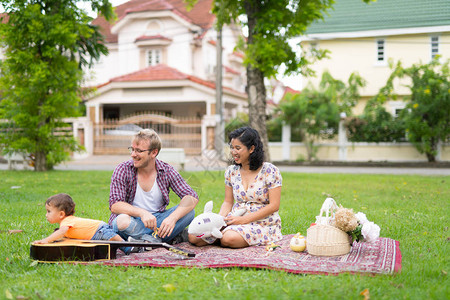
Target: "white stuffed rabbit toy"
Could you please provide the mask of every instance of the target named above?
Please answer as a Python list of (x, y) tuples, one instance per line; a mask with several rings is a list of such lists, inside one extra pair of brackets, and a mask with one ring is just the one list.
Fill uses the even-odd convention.
[[(219, 239), (223, 237), (221, 230), (226, 224), (223, 216), (212, 212), (213, 205), (213, 201), (208, 201), (205, 205), (203, 213), (194, 218), (189, 226), (188, 231), (189, 234), (194, 235), (199, 238), (207, 238), (212, 236)], [(233, 215), (239, 216), (245, 214), (246, 210), (245, 209), (241, 209), (236, 212)]]

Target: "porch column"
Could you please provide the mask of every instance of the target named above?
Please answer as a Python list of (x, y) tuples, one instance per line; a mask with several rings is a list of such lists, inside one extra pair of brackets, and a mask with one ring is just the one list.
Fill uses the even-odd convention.
[(291, 146), (291, 126), (288, 124), (283, 123), (282, 130), (282, 157), (284, 161), (288, 161), (290, 160)]
[(202, 155), (207, 155), (211, 151), (215, 151), (214, 144), (215, 144), (214, 137), (214, 133), (216, 126), (216, 116), (214, 115), (204, 115), (202, 119), (201, 132), (201, 143)]
[(439, 140), (437, 146), (437, 154), (435, 158), (437, 162), (442, 161), (442, 142), (443, 141)]
[(80, 117), (73, 123), (74, 127), (74, 137), (78, 138), (80, 142), (85, 148), (85, 152), (78, 153), (74, 153), (74, 157), (75, 159), (79, 158), (83, 158), (93, 154), (93, 129), (92, 122), (85, 117)]
[(100, 123), (101, 119), (100, 118), (100, 106), (97, 102), (97, 104), (95, 104), (95, 123), (98, 123), (96, 124)]
[(338, 132), (338, 139), (339, 157), (339, 161), (346, 161), (347, 159), (347, 142), (348, 142), (347, 138), (346, 129), (344, 123), (346, 116), (346, 114), (347, 113), (343, 112), (340, 114), (340, 118)]

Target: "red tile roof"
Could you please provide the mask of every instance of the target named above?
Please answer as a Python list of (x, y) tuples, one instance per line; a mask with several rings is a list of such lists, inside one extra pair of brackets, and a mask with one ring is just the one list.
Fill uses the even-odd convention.
[(244, 54), (240, 52), (235, 51), (231, 54), (236, 56), (242, 58), (246, 57), (245, 56)]
[(169, 80), (179, 80), (188, 79), (188, 75), (181, 72), (173, 68), (167, 66), (163, 64), (160, 64), (155, 66), (150, 66), (144, 69), (131, 73), (117, 77), (111, 79), (110, 82), (122, 82), (143, 81)]
[(273, 101), (275, 100), (271, 99), (267, 99), (266, 102), (268, 105), (276, 107), (277, 106), (279, 105)]
[(161, 35), (148, 36), (144, 35), (139, 37), (135, 40), (137, 41), (152, 40), (156, 40), (161, 39), (159, 40), (173, 41), (169, 38), (165, 37)]
[[(113, 82), (124, 82), (147, 81), (177, 80), (188, 80), (192, 82), (197, 83), (215, 90), (215, 83), (211, 81), (207, 81), (195, 76), (189, 75), (163, 64), (158, 64), (160, 65), (151, 66), (141, 70), (132, 73), (117, 77), (113, 78), (108, 82), (103, 84), (96, 87), (99, 88), (107, 85)], [(222, 89), (238, 93), (244, 96), (245, 94), (237, 91), (230, 88), (225, 87)]]
[(283, 99), (285, 95), (289, 93), (292, 94), (300, 94), (301, 92), (297, 90), (290, 88), (292, 87), (286, 86), (285, 89), (283, 97)]
[(226, 66), (224, 66), (225, 71), (228, 73), (235, 74), (235, 75), (239, 75), (241, 73), (236, 70), (230, 67)]
[(9, 21), (9, 15), (6, 13), (0, 13), (1, 22), (5, 24)]
[[(189, 11), (186, 9), (186, 5), (183, 0), (132, 0), (116, 7), (115, 10), (119, 21), (125, 17), (128, 14), (147, 11), (162, 11), (164, 10), (171, 11), (193, 24), (197, 25), (206, 30), (206, 29), (210, 29), (216, 17), (211, 13), (212, 3), (213, 0), (199, 0), (197, 4)], [(110, 24), (101, 16), (92, 21), (92, 23), (101, 27), (107, 43), (117, 43), (118, 40), (117, 35), (111, 33), (111, 27), (115, 24)]]

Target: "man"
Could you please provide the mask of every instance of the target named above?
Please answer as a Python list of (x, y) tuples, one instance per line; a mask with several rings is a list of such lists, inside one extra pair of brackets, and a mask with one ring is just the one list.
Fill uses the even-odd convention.
[[(157, 133), (150, 129), (143, 129), (135, 135), (129, 148), (132, 160), (126, 161), (118, 165), (114, 171), (111, 180), (109, 203), (111, 212), (109, 222), (118, 233), (125, 239), (131, 238), (155, 242), (177, 243), (187, 240), (187, 233), (182, 231), (188, 226), (195, 216), (194, 208), (198, 202), (197, 194), (171, 165), (156, 159), (161, 149), (161, 141)], [(178, 205), (166, 210), (169, 200), (169, 189), (173, 190), (181, 200)], [(151, 236), (155, 231), (158, 236)]]

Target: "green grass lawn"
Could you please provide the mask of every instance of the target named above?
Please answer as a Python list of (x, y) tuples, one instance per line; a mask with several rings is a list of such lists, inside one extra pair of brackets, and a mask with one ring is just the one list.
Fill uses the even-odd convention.
[[(109, 216), (108, 200), (111, 172), (101, 171), (55, 171), (44, 173), (36, 173), (29, 171), (0, 171), (0, 299), (61, 299), (148, 298), (165, 296), (188, 299), (316, 299), (320, 298), (337, 299), (362, 299), (360, 292), (368, 288), (371, 299), (449, 299), (449, 232), (450, 178), (443, 176), (305, 174), (283, 173), (283, 186), (280, 213), (283, 224), (283, 235), (299, 232), (305, 233), (319, 211), (322, 203), (328, 194), (345, 207), (366, 213), (367, 217), (381, 227), (381, 236), (399, 240), (402, 254), (402, 270), (400, 274), (371, 276), (344, 274), (337, 276), (309, 275), (295, 275), (277, 271), (246, 269), (199, 269), (116, 267), (61, 264), (37, 264), (29, 258), (30, 243), (51, 233), (55, 226), (46, 222), (44, 201), (52, 194), (63, 192), (70, 194), (76, 203), (76, 216), (99, 219), (107, 221)], [(199, 193), (200, 201), (196, 213), (201, 213), (206, 202), (214, 199), (214, 211), (218, 212), (224, 193), (223, 172), (198, 172), (182, 174)], [(8, 230), (23, 230), (22, 233), (9, 234)], [(163, 287), (168, 284), (173, 285), (174, 291)], [(172, 197), (174, 204), (178, 200)]]

